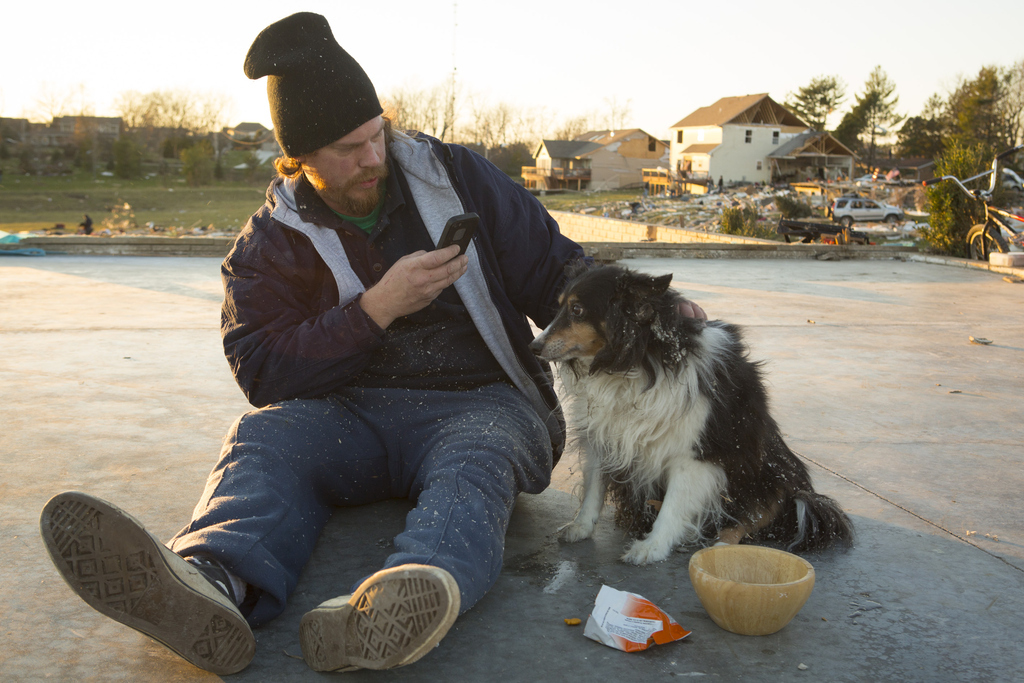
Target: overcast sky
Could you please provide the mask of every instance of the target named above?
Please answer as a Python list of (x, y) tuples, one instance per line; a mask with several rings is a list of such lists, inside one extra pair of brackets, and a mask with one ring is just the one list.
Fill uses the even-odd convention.
[(456, 4), (440, 0), (283, 3), (266, 0), (157, 3), (102, 1), (87, 3), (6, 3), (0, 70), (0, 116), (19, 117), (31, 111), (43, 93), (81, 90), (98, 115), (112, 115), (116, 94), (127, 90), (148, 91), (175, 88), (224, 93), (232, 99), (230, 122), (257, 121), (271, 127), (264, 81), (248, 81), (242, 72), (243, 57), (260, 29), (293, 11), (314, 11), (326, 15), (340, 44), (362, 64), (382, 96), (401, 86), (424, 89), (450, 78), (454, 62), (461, 90), (487, 100), (540, 110), (552, 121), (608, 110), (607, 100), (631, 104), (630, 124), (666, 139), (669, 127), (695, 109), (723, 97), (767, 92), (778, 101), (819, 74), (839, 75), (847, 85), (848, 107), (875, 65), (881, 65), (897, 85), (902, 113), (915, 115), (930, 94), (947, 92), (960, 76), (973, 77), (983, 65), (1007, 66), (1024, 59), (1024, 0), (989, 0), (978, 4), (949, 0), (842, 3), (692, 2), (650, 0), (646, 2), (461, 0)]

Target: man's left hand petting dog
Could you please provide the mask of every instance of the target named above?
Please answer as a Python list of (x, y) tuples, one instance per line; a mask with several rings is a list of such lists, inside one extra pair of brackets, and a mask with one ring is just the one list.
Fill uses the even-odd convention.
[(568, 429), (578, 442), (583, 463), (583, 499), (575, 519), (560, 530), (563, 541), (574, 542), (591, 537), (608, 494), (615, 507), (616, 522), (636, 538), (621, 559), (640, 565), (666, 559), (677, 545), (715, 542), (736, 543), (747, 538), (796, 552), (852, 543), (853, 525), (835, 501), (814, 491), (804, 462), (787, 447), (770, 412), (760, 365), (749, 360), (739, 327), (718, 321), (707, 322), (702, 310), (671, 289), (672, 275), (656, 277), (613, 266), (581, 267), (571, 275), (553, 322), (530, 344), (534, 354), (556, 365), (565, 390)]

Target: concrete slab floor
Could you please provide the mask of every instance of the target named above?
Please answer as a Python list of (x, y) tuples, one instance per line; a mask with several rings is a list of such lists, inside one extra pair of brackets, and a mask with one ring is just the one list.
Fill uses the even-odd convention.
[[(809, 556), (818, 576), (813, 595), (791, 624), (771, 637), (742, 637), (722, 631), (709, 620), (689, 584), (686, 566), (693, 549), (682, 549), (665, 562), (637, 569), (617, 561), (626, 540), (606, 518), (594, 539), (573, 545), (559, 544), (553, 532), (575, 512), (576, 454), (567, 452), (548, 492), (521, 497), (509, 531), (503, 574), (490, 594), (459, 621), (438, 648), (415, 665), (387, 672), (315, 674), (302, 663), (296, 632), (301, 614), (380, 565), (410, 505), (401, 500), (339, 512), (331, 522), (284, 616), (257, 631), (257, 658), (236, 680), (452, 680), (662, 680), (674, 676), (757, 681), (1018, 681), (1024, 668), (1018, 615), (1024, 611), (1024, 517), (1020, 506), (1024, 477), (1024, 288), (987, 273), (900, 261), (638, 260), (623, 264), (657, 274), (673, 272), (676, 285), (716, 317), (744, 325), (754, 358), (765, 359), (775, 415), (791, 445), (808, 459), (818, 489), (837, 498), (853, 517), (859, 535), (855, 549)], [(11, 570), (0, 583), (0, 680), (193, 681), (217, 678), (183, 663), (158, 644), (90, 610), (61, 582), (38, 539), (38, 515), (47, 498), (64, 489), (80, 489), (108, 499), (137, 516), (166, 541), (187, 521), (228, 427), (248, 406), (231, 377), (218, 340), (220, 288), (217, 258), (0, 257), (0, 464), (0, 556)], [(562, 619), (586, 616), (602, 583), (648, 596), (694, 633), (687, 640), (628, 655), (587, 640)], [(994, 340), (988, 347), (969, 343), (970, 335)]]

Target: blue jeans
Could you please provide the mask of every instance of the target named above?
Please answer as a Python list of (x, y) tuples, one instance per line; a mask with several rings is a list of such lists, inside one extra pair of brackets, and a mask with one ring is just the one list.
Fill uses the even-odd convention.
[(416, 500), (416, 507), (408, 514), (405, 530), (394, 539), (395, 552), (385, 561), (385, 568), (410, 563), (435, 565), (450, 572), (460, 587), (462, 612), (474, 605), (496, 581), (502, 565), (505, 533), (517, 493), (539, 493), (550, 483), (551, 447), (546, 427), (519, 390), (501, 383), (461, 392), (350, 388), (324, 399), (286, 401), (242, 415), (225, 439), (222, 453), (190, 522), (169, 544), (178, 555), (207, 554), (262, 593), (248, 619), (255, 626), (281, 614), (322, 529), (336, 507), (360, 505), (398, 497)]

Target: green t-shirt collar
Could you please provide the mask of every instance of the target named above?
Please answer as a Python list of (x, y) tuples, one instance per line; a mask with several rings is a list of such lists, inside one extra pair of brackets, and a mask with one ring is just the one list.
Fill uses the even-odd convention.
[(346, 215), (331, 209), (331, 211), (344, 220), (353, 224), (368, 235), (371, 234), (376, 224), (385, 200), (385, 193), (381, 193), (381, 197), (374, 210), (364, 217), (355, 217)]

